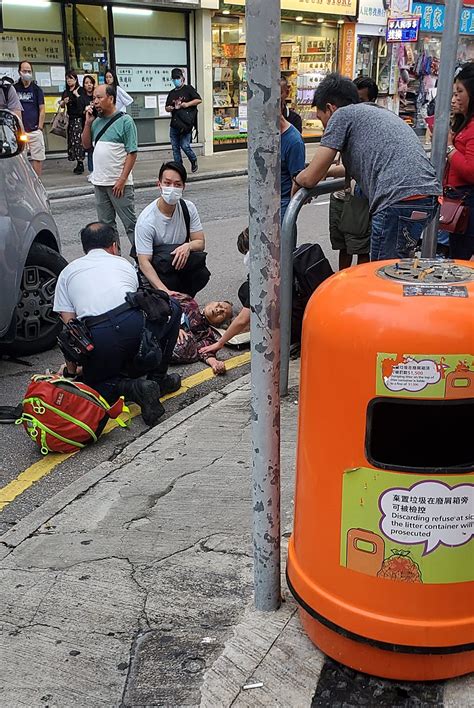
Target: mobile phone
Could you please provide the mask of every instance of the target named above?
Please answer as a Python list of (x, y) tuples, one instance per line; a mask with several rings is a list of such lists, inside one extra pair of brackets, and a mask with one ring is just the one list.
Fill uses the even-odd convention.
[(423, 220), (429, 217), (427, 212), (425, 212), (413, 210), (410, 219), (415, 221), (419, 220)]

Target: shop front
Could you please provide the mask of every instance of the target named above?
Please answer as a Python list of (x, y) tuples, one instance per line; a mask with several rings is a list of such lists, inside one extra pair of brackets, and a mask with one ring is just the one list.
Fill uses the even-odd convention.
[(22, 58), (33, 62), (36, 82), (43, 88), (47, 113), (45, 135), (48, 152), (65, 152), (64, 140), (49, 133), (48, 128), (56, 110), (60, 96), (65, 87), (65, 71), (70, 68), (77, 72), (81, 84), (85, 74), (93, 75), (97, 83), (104, 83), (106, 67), (111, 67), (116, 70), (120, 84), (134, 99), (128, 111), (136, 121), (140, 146), (168, 143), (169, 114), (164, 110), (167, 93), (173, 88), (170, 75), (174, 66), (182, 67), (190, 78), (194, 53), (190, 45), (190, 32), (194, 19), (193, 6), (201, 8), (201, 0), (191, 0), (181, 3), (171, 1), (158, 10), (138, 3), (82, 2), (58, 2), (54, 0), (22, 0), (21, 4), (11, 0), (4, 0), (0, 5), (2, 28), (0, 47), (0, 75), (8, 75), (18, 80), (17, 65)]
[[(306, 12), (309, 3), (299, 0), (282, 0), (281, 45), (281, 74), (287, 79), (290, 89), (288, 103), (301, 115), (303, 122), (303, 137), (307, 140), (318, 139), (322, 133), (322, 126), (311, 106), (315, 88), (326, 75), (339, 67), (343, 28), (345, 24), (352, 24), (356, 10), (356, 0), (339, 1), (327, 0), (318, 4), (318, 12)], [(245, 0), (221, 0), (219, 12), (214, 15), (212, 22), (212, 64), (214, 149), (226, 149), (233, 146), (245, 146), (247, 138), (247, 80), (245, 24)], [(338, 9), (345, 14), (337, 14)]]
[[(436, 96), (441, 48), (442, 33), (444, 28), (445, 6), (440, 4), (414, 2), (412, 6), (412, 15), (420, 17), (420, 29), (418, 41), (414, 43), (405, 43), (399, 46), (398, 52), (400, 108), (400, 116), (418, 132), (424, 133), (426, 128), (425, 119)], [(458, 64), (474, 60), (474, 7), (464, 7), (461, 14), (458, 43)]]

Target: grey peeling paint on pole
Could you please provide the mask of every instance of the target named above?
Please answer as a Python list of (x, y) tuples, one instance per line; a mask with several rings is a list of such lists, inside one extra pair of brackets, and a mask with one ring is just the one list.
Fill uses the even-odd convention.
[[(455, 67), (456, 63), (460, 21), (463, 4), (462, 0), (450, 0), (446, 3), (444, 25), (441, 48), (439, 73), (435, 106), (435, 118), (431, 154), (431, 160), (440, 181), (442, 181), (446, 162), (446, 154), (447, 140), (451, 110), (451, 101)], [(438, 223), (438, 217), (436, 217), (425, 232), (423, 239), (422, 256), (426, 258), (433, 258), (436, 254)]]
[(280, 317), (279, 308), (280, 286), (280, 92), (280, 0), (246, 0), (247, 81), (248, 85), (248, 147), (250, 258), (252, 420), (253, 543), (254, 551), (254, 596), (256, 609), (266, 611), (276, 610), (280, 605), (280, 410), (279, 384), (280, 368)]

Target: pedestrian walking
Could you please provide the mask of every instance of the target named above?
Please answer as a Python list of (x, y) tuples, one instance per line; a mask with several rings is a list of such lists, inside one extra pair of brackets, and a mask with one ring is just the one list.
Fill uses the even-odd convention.
[(83, 88), (79, 84), (78, 77), (75, 71), (68, 71), (66, 74), (66, 83), (67, 87), (61, 96), (60, 107), (66, 106), (68, 116), (67, 143), (68, 160), (72, 162), (77, 161), (76, 166), (73, 171), (75, 175), (84, 173), (84, 161), (85, 153), (81, 139), (82, 131), (83, 103), (82, 98), (84, 94)]
[(27, 61), (20, 61), (18, 66), (19, 76), (19, 80), (14, 86), (17, 95), (22, 107), (23, 113), (22, 117), (24, 129), (28, 137), (28, 148), (30, 155), (33, 168), (38, 176), (41, 176), (42, 168), (42, 163), (46, 158), (43, 131), (45, 119), (45, 103), (43, 91), (36, 83), (33, 79), (33, 65)]
[[(422, 232), (435, 215), (441, 190), (435, 171), (414, 131), (401, 119), (390, 111), (371, 103), (361, 103), (356, 87), (351, 80), (331, 73), (321, 83), (314, 93), (313, 106), (325, 129), (319, 148), (309, 166), (294, 179), (293, 194), (302, 187), (311, 188), (327, 176), (347, 176), (355, 180), (368, 200), (372, 219), (371, 240), (371, 260), (412, 256), (421, 238)], [(343, 167), (331, 166), (338, 152), (342, 155)]]
[(187, 178), (186, 170), (181, 163), (167, 162), (162, 165), (159, 173), (158, 186), (161, 191), (160, 197), (145, 208), (138, 218), (135, 231), (135, 245), (140, 269), (143, 275), (154, 288), (166, 291), (170, 294), (177, 292), (186, 294), (194, 298), (197, 292), (203, 289), (209, 280), (210, 273), (206, 266), (205, 238), (198, 212), (193, 203), (182, 198)]
[[(94, 169), (90, 179), (94, 187), (96, 206), (99, 221), (111, 225), (116, 230), (116, 216), (118, 215), (133, 247), (136, 218), (135, 212), (132, 170), (137, 158), (137, 131), (133, 119), (128, 115), (116, 110), (116, 93), (114, 87), (106, 84), (95, 87), (93, 106), (86, 107), (84, 130), (82, 136), (83, 147), (88, 151), (94, 146)], [(93, 116), (96, 109), (97, 117)]]
[(302, 120), (300, 115), (287, 104), (290, 88), (289, 83), (286, 77), (283, 74), (280, 79), (281, 99), (281, 107), (282, 113), (286, 120), (297, 129), (300, 134), (302, 133)]
[(170, 140), (173, 152), (174, 161), (182, 164), (181, 150), (185, 153), (191, 163), (191, 170), (194, 174), (198, 169), (197, 157), (190, 145), (192, 136), (192, 130), (197, 126), (197, 107), (202, 101), (200, 96), (194, 87), (185, 83), (184, 72), (179, 68), (173, 68), (171, 75), (172, 81), (175, 87), (167, 96), (165, 110), (172, 114), (170, 126)]
[(115, 88), (116, 94), (116, 110), (126, 114), (126, 108), (133, 103), (133, 99), (120, 85), (117, 76), (116, 72), (111, 69), (107, 69), (105, 75), (105, 80), (106, 84)]
[(474, 254), (474, 62), (463, 66), (461, 70), (457, 75), (454, 84), (454, 98), (453, 102), (454, 114), (451, 131), (448, 137), (447, 160), (443, 183), (445, 197), (456, 200), (463, 200), (464, 205), (469, 209), (469, 217), (466, 229), (463, 233), (449, 233), (449, 254), (451, 258), (469, 260)]
[[(83, 84), (84, 93), (82, 97), (83, 104), (82, 125), (82, 129), (84, 129), (85, 119), (85, 110), (89, 105), (93, 105), (94, 97), (93, 93), (95, 88), (96, 82), (94, 77), (90, 75), (84, 75)], [(93, 170), (93, 146), (91, 149), (86, 151), (88, 170), (91, 174)]]

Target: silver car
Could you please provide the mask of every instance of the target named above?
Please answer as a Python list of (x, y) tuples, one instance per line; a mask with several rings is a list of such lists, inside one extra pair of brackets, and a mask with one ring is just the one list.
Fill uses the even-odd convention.
[(55, 287), (58, 275), (68, 263), (60, 254), (60, 244), (58, 230), (50, 210), (46, 191), (26, 159), (25, 151), (26, 143), (18, 118), (9, 111), (0, 109), (0, 352), (27, 355), (36, 353), (53, 347), (61, 327), (58, 317), (52, 310)]

